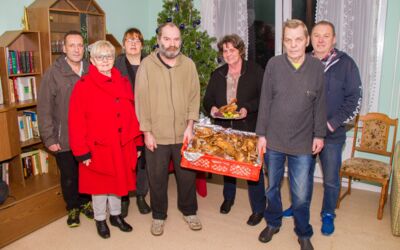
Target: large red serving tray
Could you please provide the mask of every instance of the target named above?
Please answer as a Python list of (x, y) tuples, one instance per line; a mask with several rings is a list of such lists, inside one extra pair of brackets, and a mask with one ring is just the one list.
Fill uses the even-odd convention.
[(182, 155), (181, 166), (187, 168), (207, 172), (228, 176), (254, 181), (258, 181), (262, 164), (258, 165), (230, 160), (215, 156), (205, 154), (196, 160), (190, 161), (186, 159), (184, 153), (188, 145), (184, 144), (181, 151)]

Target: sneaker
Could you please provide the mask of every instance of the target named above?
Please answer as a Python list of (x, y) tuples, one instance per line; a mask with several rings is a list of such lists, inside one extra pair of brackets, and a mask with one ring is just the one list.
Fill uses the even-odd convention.
[(322, 216), (322, 224), (321, 231), (323, 235), (327, 236), (331, 235), (334, 231), (335, 230), (334, 223), (335, 215), (333, 214), (328, 213), (324, 213)]
[(289, 207), (289, 208), (283, 211), (282, 216), (285, 217), (292, 217), (293, 216), (293, 212), (292, 207)]
[(78, 208), (74, 208), (69, 210), (68, 211), (68, 217), (67, 222), (68, 226), (72, 228), (73, 227), (78, 227), (80, 225), (80, 221), (79, 216), (80, 210)]
[(190, 216), (185, 216), (183, 217), (184, 219), (188, 224), (190, 229), (193, 230), (197, 231), (202, 229), (202, 225), (197, 215), (188, 215)]
[(93, 219), (94, 217), (94, 213), (91, 202), (90, 201), (85, 204), (81, 205), (80, 210), (81, 213), (85, 215), (88, 219)]
[(151, 227), (151, 232), (154, 236), (158, 236), (162, 235), (164, 230), (165, 220), (153, 219)]

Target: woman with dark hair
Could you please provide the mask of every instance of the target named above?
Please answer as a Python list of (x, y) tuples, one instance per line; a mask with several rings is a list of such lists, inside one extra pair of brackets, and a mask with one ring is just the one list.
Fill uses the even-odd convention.
[[(226, 64), (216, 69), (212, 74), (207, 87), (203, 102), (204, 108), (211, 116), (215, 118), (214, 123), (223, 127), (228, 128), (251, 132), (255, 131), (257, 118), (259, 101), (263, 77), (263, 71), (260, 66), (252, 62), (245, 60), (245, 46), (243, 41), (237, 34), (231, 34), (223, 37), (218, 43), (219, 52), (222, 56)], [(248, 191), (252, 213), (247, 222), (250, 225), (257, 225), (262, 219), (266, 204), (263, 172), (261, 169), (259, 182), (248, 181)], [(234, 203), (236, 191), (236, 179), (232, 177), (224, 176), (224, 187), (223, 191), (224, 201), (219, 209), (221, 213), (226, 214), (230, 212), (231, 207)], [(220, 119), (215, 116), (221, 107), (231, 102), (236, 99), (237, 109), (240, 115), (239, 119), (225, 120), (227, 119)]]
[[(144, 44), (143, 36), (139, 29), (135, 28), (129, 28), (124, 34), (122, 43), (123, 45), (124, 53), (117, 57), (115, 63), (115, 67), (120, 71), (122, 75), (127, 77), (132, 85), (132, 89), (134, 90), (136, 74), (141, 61), (143, 59), (142, 52), (142, 48)], [(145, 168), (145, 158), (143, 154), (138, 160), (136, 168), (137, 187), (136, 194), (136, 201), (140, 214), (147, 214), (151, 212), (151, 208), (149, 206), (146, 202), (145, 197), (147, 195), (149, 187), (148, 186), (148, 180)], [(121, 215), (125, 218), (128, 214), (129, 206), (130, 202), (129, 195), (122, 197), (122, 210)], [(137, 149), (144, 153), (144, 148), (142, 147)]]

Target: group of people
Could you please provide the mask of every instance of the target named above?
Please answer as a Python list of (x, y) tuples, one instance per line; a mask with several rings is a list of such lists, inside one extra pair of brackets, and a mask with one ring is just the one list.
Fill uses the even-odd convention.
[[(192, 139), (194, 122), (199, 119), (200, 97), (199, 77), (194, 62), (180, 52), (182, 42), (179, 28), (172, 21), (159, 26), (157, 35), (158, 49), (146, 56), (142, 56), (143, 37), (139, 29), (131, 28), (126, 31), (123, 38), (124, 53), (115, 59), (115, 49), (109, 42), (101, 40), (94, 43), (90, 50), (90, 65), (83, 57), (84, 47), (82, 35), (74, 31), (67, 33), (64, 39), (64, 54), (46, 71), (40, 86), (38, 98), (39, 127), (44, 144), (50, 151), (54, 152), (61, 175), (61, 185), (68, 212), (67, 224), (72, 227), (79, 226), (79, 213), (95, 219), (97, 231), (102, 238), (110, 238), (110, 231), (106, 222), (108, 208), (110, 224), (125, 232), (131, 231), (132, 227), (124, 219), (128, 213), (130, 191), (136, 190), (137, 204), (141, 214), (152, 213), (151, 233), (156, 236), (163, 234), (167, 216), (169, 164), (172, 160), (177, 183), (178, 207), (191, 230), (201, 230), (202, 225), (197, 215), (196, 172), (180, 166), (182, 144)], [(203, 101), (204, 108), (218, 125), (244, 131), (255, 132), (259, 136), (257, 150), (264, 155), (268, 184), (265, 192), (263, 169), (258, 181), (248, 181), (248, 192), (252, 212), (247, 222), (251, 226), (257, 225), (264, 218), (268, 225), (259, 235), (260, 242), (269, 242), (280, 229), (283, 215), (293, 215), (296, 232), (301, 249), (313, 249), (310, 239), (313, 233), (312, 227), (309, 223), (316, 155), (320, 157), (324, 178), (324, 200), (321, 212), (323, 234), (329, 235), (334, 232), (335, 207), (338, 196), (341, 153), (345, 138), (345, 123), (354, 118), (359, 110), (361, 101), (361, 82), (357, 66), (349, 56), (335, 48), (335, 28), (330, 22), (322, 21), (315, 25), (310, 36), (304, 23), (295, 19), (286, 21), (283, 30), (283, 44), (285, 53), (270, 60), (264, 72), (258, 65), (245, 59), (245, 46), (243, 40), (235, 34), (225, 36), (218, 43), (218, 51), (226, 63), (212, 72)], [(224, 177), (223, 202), (220, 207), (221, 214), (228, 214), (235, 201), (236, 178)], [(283, 211), (280, 190), (286, 159), (288, 166), (291, 206), (287, 211)], [(222, 120), (215, 116), (219, 108), (236, 99), (240, 118), (233, 120)], [(314, 51), (309, 54), (305, 52), (311, 38)], [(150, 207), (144, 198), (150, 189)]]

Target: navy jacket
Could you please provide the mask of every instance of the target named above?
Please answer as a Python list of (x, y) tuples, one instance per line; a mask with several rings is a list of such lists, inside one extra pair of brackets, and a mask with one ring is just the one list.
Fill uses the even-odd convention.
[(352, 57), (343, 52), (336, 49), (337, 56), (325, 67), (325, 72), (326, 88), (325, 86), (327, 105), (327, 120), (334, 130), (333, 134), (327, 129), (326, 143), (341, 143), (345, 142), (346, 136), (345, 124), (353, 120), (360, 110), (362, 93), (362, 84), (358, 68)]

